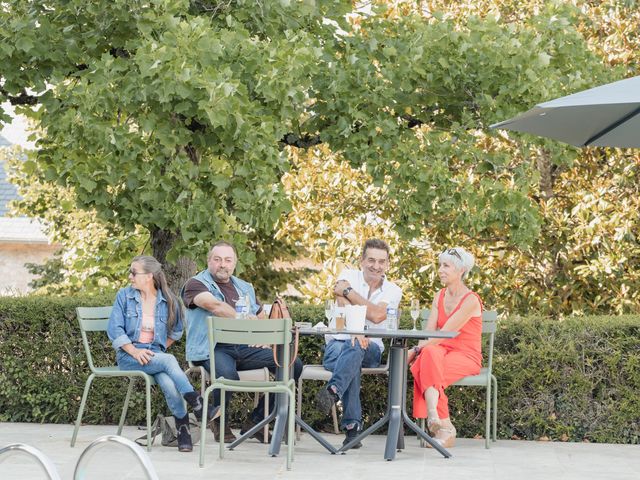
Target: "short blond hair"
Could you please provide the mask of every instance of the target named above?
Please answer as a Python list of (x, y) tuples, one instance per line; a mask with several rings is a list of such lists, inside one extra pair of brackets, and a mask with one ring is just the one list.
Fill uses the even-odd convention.
[(466, 278), (469, 272), (471, 271), (475, 264), (475, 260), (473, 255), (461, 247), (446, 248), (439, 256), (439, 262), (442, 263), (447, 260), (458, 268), (465, 269), (462, 278)]

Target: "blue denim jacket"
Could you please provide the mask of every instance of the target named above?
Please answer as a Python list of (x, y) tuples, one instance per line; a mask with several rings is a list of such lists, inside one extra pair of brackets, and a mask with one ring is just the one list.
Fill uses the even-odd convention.
[[(140, 291), (130, 286), (120, 290), (117, 294), (109, 320), (107, 333), (116, 352), (124, 345), (130, 343), (137, 343), (140, 336), (142, 320), (142, 302)], [(158, 289), (155, 310), (155, 319), (153, 344), (158, 346), (165, 352), (167, 337), (177, 341), (182, 337), (183, 329), (182, 308), (176, 304), (176, 321), (171, 333), (167, 333), (168, 305), (161, 291)]]
[[(198, 307), (194, 309), (187, 309), (187, 334), (186, 357), (188, 361), (196, 361), (209, 359), (208, 333), (207, 330), (207, 317), (213, 314), (205, 309)], [(249, 296), (251, 304), (250, 309), (250, 313), (256, 315), (259, 308), (257, 302), (254, 288), (251, 284), (232, 275), (231, 281), (238, 292), (240, 296)], [(212, 295), (218, 300), (225, 302), (224, 296), (208, 270), (204, 270), (196, 275), (194, 278), (204, 284)]]

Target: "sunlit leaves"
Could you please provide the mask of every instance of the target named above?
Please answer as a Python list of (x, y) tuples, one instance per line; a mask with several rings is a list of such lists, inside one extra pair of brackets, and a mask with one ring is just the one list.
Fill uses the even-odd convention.
[[(634, 193), (633, 172), (618, 173), (594, 190), (597, 180), (590, 170), (595, 159), (551, 140), (488, 130), (486, 126), (527, 109), (541, 101), (621, 77), (620, 70), (606, 68), (607, 63), (634, 65), (622, 52), (625, 38), (634, 46), (636, 17), (628, 7), (615, 10), (613, 2), (497, 2), (490, 0), (452, 2), (376, 1), (358, 12), (351, 1), (175, 1), (53, 2), (51, 9), (16, 0), (5, 2), (0, 30), (0, 58), (5, 93), (15, 97), (25, 89), (43, 94), (39, 110), (27, 108), (44, 132), (37, 157), (24, 171), (73, 192), (74, 202), (124, 231), (164, 231), (172, 240), (169, 261), (183, 254), (199, 260), (212, 239), (224, 237), (239, 243), (242, 268), (267, 263), (289, 243), (325, 265), (326, 272), (306, 293), (327, 285), (339, 262), (353, 262), (364, 236), (377, 235), (391, 240), (398, 255), (393, 273), (427, 298), (436, 283), (434, 263), (438, 249), (460, 243), (474, 251), (483, 270), (470, 280), (492, 306), (521, 311), (534, 308), (550, 312), (627, 308), (637, 282), (622, 265), (635, 259), (637, 221), (629, 214), (636, 206), (621, 199)], [(284, 136), (305, 139), (316, 148), (308, 153), (288, 150)], [(611, 173), (625, 162), (611, 153)], [(575, 179), (590, 178), (590, 184), (577, 188)], [(602, 290), (607, 281), (619, 282), (608, 291)]]

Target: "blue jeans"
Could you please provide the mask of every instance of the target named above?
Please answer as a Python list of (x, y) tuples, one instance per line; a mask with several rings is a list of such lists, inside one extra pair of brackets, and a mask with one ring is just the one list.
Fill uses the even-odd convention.
[(333, 339), (326, 345), (323, 360), (323, 366), (333, 373), (327, 385), (335, 386), (338, 395), (342, 402), (343, 410), (341, 425), (344, 429), (355, 424), (360, 429), (362, 425), (362, 413), (360, 397), (361, 373), (361, 367), (370, 368), (379, 366), (381, 359), (381, 350), (377, 344), (370, 342), (367, 349), (361, 348), (357, 340), (352, 347), (351, 340), (337, 340)]
[[(258, 369), (266, 367), (272, 374), (276, 374), (276, 365), (273, 358), (272, 348), (265, 348), (251, 347), (246, 345), (226, 344), (216, 344), (214, 352), (216, 369), (215, 376), (235, 380), (239, 379), (238, 371)], [(257, 423), (264, 418), (264, 396), (262, 396), (256, 408), (251, 413), (251, 422)], [(303, 364), (299, 357), (293, 364), (294, 378), (296, 382), (302, 372)], [(210, 359), (192, 362), (196, 365), (202, 365), (211, 373)], [(216, 388), (213, 392), (213, 405), (217, 406), (220, 402), (220, 390)], [(271, 393), (269, 399), (270, 408), (274, 409), (275, 399)], [(232, 393), (227, 391), (225, 397), (228, 406)]]
[(183, 418), (187, 415), (183, 394), (194, 391), (193, 387), (173, 355), (163, 352), (159, 346), (151, 344), (136, 344), (136, 348), (147, 349), (153, 351), (154, 355), (146, 365), (142, 365), (130, 355), (122, 350), (118, 350), (116, 358), (119, 369), (127, 371), (134, 370), (138, 370), (153, 376), (155, 380), (162, 390), (168, 406), (174, 417)]

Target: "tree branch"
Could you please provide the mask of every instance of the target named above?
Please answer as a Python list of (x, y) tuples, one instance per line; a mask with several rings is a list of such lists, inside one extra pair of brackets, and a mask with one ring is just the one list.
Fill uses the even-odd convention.
[(293, 133), (286, 133), (279, 143), (290, 146), (294, 146), (298, 148), (309, 148), (319, 144), (323, 143), (319, 135), (315, 135), (305, 134), (301, 136)]
[(190, 143), (189, 144), (183, 147), (188, 156), (192, 163), (196, 165), (199, 164), (199, 160), (198, 153), (195, 147)]
[(110, 55), (117, 58), (125, 58), (127, 59), (131, 57), (131, 56), (130, 52), (122, 48), (118, 47), (111, 47), (109, 51)]
[(39, 101), (38, 96), (28, 94), (24, 91), (18, 95), (11, 95), (4, 89), (0, 87), (0, 94), (6, 98), (12, 105), (36, 105)]
[(406, 114), (401, 116), (402, 119), (408, 122), (408, 128), (411, 129), (417, 126), (420, 126), (424, 124), (424, 122), (416, 117)]

